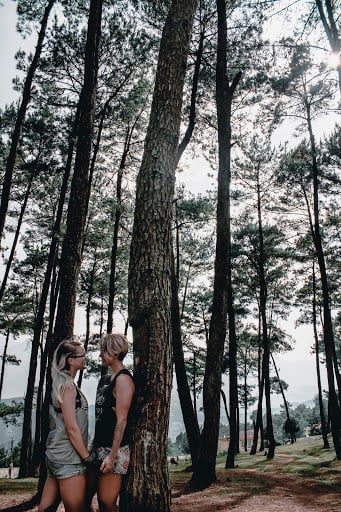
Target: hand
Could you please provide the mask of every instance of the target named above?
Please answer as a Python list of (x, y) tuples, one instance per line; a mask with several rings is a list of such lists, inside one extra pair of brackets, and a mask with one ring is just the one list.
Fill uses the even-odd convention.
[(111, 472), (114, 467), (114, 459), (111, 454), (108, 454), (103, 460), (103, 461), (100, 467), (100, 471), (104, 474), (112, 473)]
[(89, 468), (96, 465), (96, 457), (94, 453), (93, 452), (89, 454), (89, 456), (85, 459), (83, 459), (83, 463), (85, 464), (87, 468)]

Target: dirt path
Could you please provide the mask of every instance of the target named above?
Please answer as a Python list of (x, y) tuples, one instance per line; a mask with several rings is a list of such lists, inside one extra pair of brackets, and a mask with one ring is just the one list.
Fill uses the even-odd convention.
[(336, 489), (326, 489), (325, 485), (319, 484), (312, 480), (299, 478), (276, 471), (265, 474), (250, 470), (234, 470), (230, 479), (226, 480), (221, 472), (219, 482), (200, 492), (188, 493), (185, 488), (174, 494), (172, 502), (172, 512), (217, 512), (221, 511), (246, 512), (314, 512), (318, 511), (329, 512), (339, 512), (341, 508), (341, 493)]

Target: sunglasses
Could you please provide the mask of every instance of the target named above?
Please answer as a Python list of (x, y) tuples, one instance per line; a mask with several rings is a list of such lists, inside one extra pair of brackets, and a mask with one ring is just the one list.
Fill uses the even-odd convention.
[(84, 354), (80, 355), (72, 356), (72, 355), (68, 357), (73, 358), (82, 358), (86, 356), (85, 352)]

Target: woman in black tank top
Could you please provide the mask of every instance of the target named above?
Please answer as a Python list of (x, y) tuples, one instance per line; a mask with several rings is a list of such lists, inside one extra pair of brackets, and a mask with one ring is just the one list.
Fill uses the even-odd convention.
[(92, 489), (91, 495), (93, 495), (96, 488), (100, 512), (111, 512), (116, 511), (116, 503), (121, 487), (122, 475), (126, 473), (129, 465), (130, 453), (129, 447), (132, 427), (131, 407), (135, 390), (134, 382), (131, 374), (124, 366), (122, 362), (128, 350), (128, 340), (123, 334), (106, 334), (101, 340), (100, 347), (103, 367), (111, 368), (111, 374), (102, 377), (98, 385), (96, 396), (96, 405), (95, 412), (96, 416), (95, 433), (92, 450), (92, 454), (96, 461), (97, 468), (89, 478), (89, 485)]

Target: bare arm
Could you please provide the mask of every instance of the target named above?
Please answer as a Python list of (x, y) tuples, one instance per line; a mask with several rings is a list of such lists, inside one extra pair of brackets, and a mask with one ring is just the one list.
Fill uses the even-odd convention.
[(63, 398), (63, 402), (60, 404), (66, 429), (71, 443), (82, 459), (86, 459), (89, 455), (89, 451), (86, 446), (80, 429), (77, 420), (75, 406), (76, 394), (76, 390), (74, 386), (73, 386), (64, 390)]
[(104, 473), (113, 469), (118, 450), (120, 446), (126, 428), (128, 415), (131, 405), (135, 389), (132, 379), (127, 375), (122, 374), (117, 378), (115, 386), (116, 408), (116, 423), (113, 435), (113, 441), (110, 454), (104, 459), (101, 469)]

